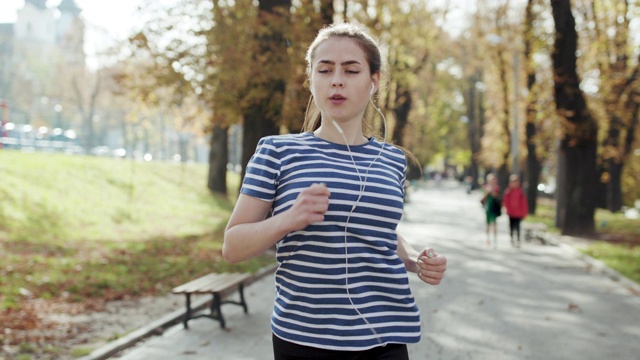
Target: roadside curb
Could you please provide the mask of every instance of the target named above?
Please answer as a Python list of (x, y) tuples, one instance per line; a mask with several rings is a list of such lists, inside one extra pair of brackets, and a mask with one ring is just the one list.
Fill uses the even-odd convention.
[(569, 252), (589, 265), (589, 271), (595, 271), (605, 275), (625, 288), (640, 300), (640, 284), (639, 284), (623, 275), (610, 267), (603, 262), (581, 252), (574, 246), (567, 244), (568, 241), (563, 241), (563, 239), (568, 240), (581, 240), (574, 237), (563, 235), (548, 234), (547, 239), (552, 245), (557, 246)]
[[(108, 343), (100, 347), (93, 351), (88, 355), (80, 358), (77, 360), (104, 360), (123, 351), (150, 336), (160, 334), (169, 327), (181, 322), (186, 311), (183, 308), (172, 312), (146, 325), (135, 330), (119, 339)], [(245, 282), (245, 287), (272, 273), (276, 270), (278, 265), (274, 264), (265, 267), (259, 270)], [(211, 300), (208, 296), (193, 301), (192, 310), (194, 313), (207, 309)]]

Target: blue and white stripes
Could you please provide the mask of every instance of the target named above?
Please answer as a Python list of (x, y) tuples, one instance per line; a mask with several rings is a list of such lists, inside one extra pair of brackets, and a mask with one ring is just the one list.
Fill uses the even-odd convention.
[(420, 340), (420, 325), (419, 312), (409, 287), (406, 269), (397, 254), (397, 240), (396, 227), (402, 216), (406, 160), (403, 152), (394, 146), (372, 139), (363, 145), (347, 147), (320, 139), (309, 133), (265, 137), (260, 140), (256, 151), (248, 165), (241, 193), (273, 203), (274, 216), (290, 208), (301, 190), (315, 183), (325, 183), (331, 193), (329, 207), (323, 222), (311, 224), (307, 228), (290, 233), (277, 244), (276, 298), (272, 319), (272, 331), (281, 338), (298, 344), (337, 350), (362, 350), (387, 343), (414, 343)]

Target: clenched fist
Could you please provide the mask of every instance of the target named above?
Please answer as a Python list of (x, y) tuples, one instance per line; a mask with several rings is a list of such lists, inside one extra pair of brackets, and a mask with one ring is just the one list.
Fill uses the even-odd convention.
[(419, 278), (424, 282), (433, 285), (438, 285), (443, 279), (447, 264), (447, 260), (445, 256), (437, 254), (431, 247), (423, 250), (420, 254), (417, 261), (417, 273)]
[(287, 212), (287, 217), (291, 227), (291, 231), (296, 231), (304, 228), (313, 223), (323, 221), (325, 212), (328, 210), (330, 193), (325, 184), (320, 184), (316, 183), (301, 191), (291, 208)]

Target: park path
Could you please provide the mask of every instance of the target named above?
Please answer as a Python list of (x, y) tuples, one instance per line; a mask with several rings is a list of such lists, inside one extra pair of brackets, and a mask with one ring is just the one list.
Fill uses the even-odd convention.
[[(477, 193), (468, 194), (454, 182), (444, 182), (413, 189), (399, 231), (417, 248), (431, 246), (448, 257), (448, 268), (444, 282), (438, 286), (425, 285), (412, 276), (412, 288), (422, 314), (423, 338), (420, 343), (408, 346), (412, 359), (618, 359), (640, 360), (640, 298), (602, 272), (594, 270), (590, 262), (582, 260), (564, 246), (552, 246), (525, 242), (520, 249), (512, 248), (507, 237), (508, 222), (505, 215), (498, 220), (499, 233), (498, 248), (484, 246), (484, 217)], [(177, 325), (166, 330), (163, 335), (149, 338), (112, 358), (129, 360), (210, 359), (259, 360), (272, 358), (269, 318), (273, 301), (273, 276), (268, 276), (246, 288), (250, 314), (246, 315), (236, 306), (223, 307), (229, 329), (225, 331), (209, 319), (192, 320), (188, 331)]]

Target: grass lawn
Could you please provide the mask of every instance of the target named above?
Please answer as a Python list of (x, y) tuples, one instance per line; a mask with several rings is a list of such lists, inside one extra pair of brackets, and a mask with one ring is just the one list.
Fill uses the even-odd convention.
[[(621, 213), (614, 213), (601, 209), (596, 209), (595, 220), (597, 234), (587, 247), (578, 250), (592, 257), (599, 260), (628, 278), (640, 284), (640, 219), (628, 219)], [(527, 221), (545, 223), (552, 232), (559, 233), (559, 229), (554, 227), (555, 203), (549, 199), (540, 198), (537, 205), (536, 215), (527, 217)]]
[[(231, 270), (254, 271), (274, 261), (270, 255), (230, 266), (221, 256), (222, 233), (232, 207), (237, 191), (227, 197), (214, 197), (206, 187), (208, 165), (152, 162), (138, 162), (130, 160), (40, 153), (30, 154), (7, 150), (0, 150), (0, 308), (3, 328), (22, 329), (38, 325), (31, 321), (24, 304), (27, 299), (74, 303), (92, 303), (145, 295), (167, 294), (174, 286), (210, 272)], [(238, 189), (238, 175), (230, 174), (229, 189)]]

